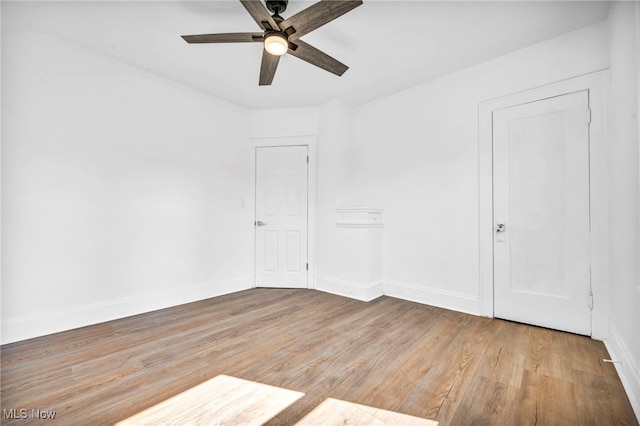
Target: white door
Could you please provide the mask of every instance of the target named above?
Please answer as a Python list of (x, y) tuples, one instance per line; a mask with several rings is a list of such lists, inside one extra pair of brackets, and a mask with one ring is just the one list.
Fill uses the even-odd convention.
[(493, 112), (494, 211), (494, 313), (496, 317), (587, 335), (591, 335), (590, 286), (589, 129), (588, 91), (582, 91), (499, 110)]
[(283, 147), (264, 147), (256, 148), (256, 211), (255, 222), (256, 254), (256, 287), (307, 288), (307, 272), (308, 266), (307, 253), (308, 167), (308, 146), (287, 146)]

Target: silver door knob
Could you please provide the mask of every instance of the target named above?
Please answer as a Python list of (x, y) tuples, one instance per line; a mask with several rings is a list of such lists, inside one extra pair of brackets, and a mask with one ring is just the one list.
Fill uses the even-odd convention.
[(496, 231), (497, 233), (504, 232), (505, 230), (505, 224), (503, 223), (498, 223), (496, 227)]
[(263, 226), (267, 225), (267, 223), (262, 221), (256, 221), (255, 224), (257, 226)]

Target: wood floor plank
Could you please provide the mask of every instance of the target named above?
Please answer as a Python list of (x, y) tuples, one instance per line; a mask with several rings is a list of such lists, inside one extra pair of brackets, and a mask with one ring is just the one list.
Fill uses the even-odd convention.
[(638, 424), (633, 414), (631, 406), (622, 390), (622, 385), (617, 377), (608, 377), (592, 374), (576, 369), (574, 372), (574, 381), (576, 400), (576, 410), (579, 424), (592, 425), (606, 424), (617, 425), (636, 425)]
[(561, 424), (566, 425), (572, 425), (579, 424), (577, 412), (565, 407), (576, 407), (576, 401), (573, 383), (568, 382), (540, 374), (530, 370), (524, 370), (522, 385), (518, 397), (515, 424), (524, 426)]
[(516, 413), (517, 389), (494, 380), (478, 375), (472, 379), (463, 399), (450, 424), (463, 425), (507, 425), (516, 424), (514, 420)]
[(514, 388), (519, 388), (521, 383), (529, 346), (531, 327), (526, 325), (516, 323), (500, 322), (493, 339), (490, 343), (479, 367), (477, 373), (483, 376), (510, 386)]
[(556, 338), (557, 332), (547, 329), (534, 327), (531, 331), (531, 339), (525, 365), (525, 369), (532, 371), (538, 374), (544, 375), (568, 382), (573, 382), (573, 373), (569, 358), (565, 357), (562, 353)]
[(443, 401), (442, 395), (433, 392), (438, 392), (438, 388), (434, 386), (432, 382), (423, 378), (441, 363), (442, 356), (457, 338), (460, 343), (464, 338), (462, 334), (470, 328), (455, 328), (457, 323), (444, 318), (438, 321), (433, 322), (421, 340), (417, 342), (413, 352), (402, 361), (402, 368), (403, 374), (392, 379), (401, 383), (407, 376), (406, 388), (407, 394), (403, 395), (404, 400), (399, 407), (399, 411), (414, 415), (429, 418), (435, 418), (442, 407)]
[[(367, 303), (317, 291), (292, 289), (254, 289), (12, 344), (1, 346), (0, 388), (3, 408), (55, 410), (57, 416), (46, 424), (114, 424), (222, 375), (299, 392), (304, 395), (265, 422), (269, 425), (293, 425), (329, 399), (338, 400), (449, 424), (603, 424), (603, 420), (619, 424), (638, 424), (613, 366), (600, 361), (608, 356), (603, 344), (588, 338), (500, 320), (484, 318), (387, 297)], [(1, 424), (26, 424), (6, 412), (0, 420)], [(246, 410), (258, 410), (261, 404), (253, 400)], [(194, 407), (178, 407), (183, 414)], [(236, 398), (238, 405), (247, 398)]]
[(429, 406), (439, 406), (435, 419), (442, 424), (450, 424), (462, 401), (467, 389), (475, 375), (477, 368), (482, 361), (488, 344), (492, 339), (496, 329), (500, 322), (483, 318), (471, 318), (470, 323), (459, 329), (456, 336), (443, 352), (438, 355), (436, 364), (424, 377), (422, 386), (429, 390), (437, 397), (437, 401), (430, 401)]
[[(408, 309), (390, 321), (380, 325), (389, 333), (377, 338), (385, 344), (376, 351), (377, 357), (370, 365), (372, 372), (362, 377), (354, 391), (350, 391), (346, 398), (352, 402), (366, 402), (371, 405), (389, 410), (398, 410), (413, 386), (413, 381), (418, 379), (427, 372), (417, 361), (417, 355), (408, 359), (407, 354), (411, 354), (418, 346), (416, 342), (424, 341), (424, 336), (433, 325), (425, 322), (425, 318), (419, 309)], [(407, 334), (403, 332), (403, 325), (416, 330), (416, 334)], [(376, 383), (386, 383), (385, 388), (377, 387)], [(409, 376), (410, 372), (415, 373)]]

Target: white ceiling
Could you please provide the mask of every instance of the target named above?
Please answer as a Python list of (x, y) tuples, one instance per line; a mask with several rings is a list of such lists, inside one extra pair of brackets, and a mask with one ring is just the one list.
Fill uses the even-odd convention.
[[(259, 28), (241, 4), (235, 0), (212, 1), (164, 1), (2, 2), (2, 33), (26, 30), (38, 30), (67, 40), (97, 52), (213, 95), (250, 108), (269, 108), (319, 105), (335, 98), (357, 105), (436, 78), (524, 47), (603, 20), (607, 18), (609, 2), (591, 1), (412, 1), (368, 0), (358, 8), (305, 36), (304, 40), (351, 67), (341, 78), (288, 55), (282, 57), (272, 87), (258, 87), (262, 45), (258, 43), (189, 45), (179, 37), (183, 34), (230, 32), (259, 32)], [(306, 0), (290, 0), (288, 9), (282, 15), (286, 18), (312, 4)]]

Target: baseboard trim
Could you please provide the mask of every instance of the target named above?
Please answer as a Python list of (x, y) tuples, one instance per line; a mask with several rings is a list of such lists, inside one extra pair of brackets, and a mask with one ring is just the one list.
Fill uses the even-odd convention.
[(322, 291), (367, 302), (384, 295), (415, 302), (458, 311), (475, 315), (480, 315), (480, 298), (460, 293), (437, 289), (406, 283), (394, 281), (385, 282), (379, 281), (368, 283), (361, 283), (325, 276), (318, 276), (316, 284), (316, 290)]
[(1, 328), (2, 332), (1, 339), (2, 344), (6, 344), (95, 324), (192, 302), (248, 289), (254, 287), (250, 276), (246, 276), (185, 287), (174, 291), (123, 298), (109, 301), (81, 306), (61, 311), (49, 312), (43, 314), (3, 319)]
[(370, 283), (362, 283), (344, 280), (326, 276), (318, 276), (316, 282), (316, 290), (322, 291), (367, 302), (375, 299), (383, 295), (383, 287), (382, 282), (378, 281)]
[(623, 386), (631, 404), (637, 419), (640, 423), (640, 371), (629, 350), (614, 324), (609, 320), (608, 329), (608, 336), (604, 343), (612, 360), (621, 362), (614, 364)]
[(383, 291), (385, 295), (419, 303), (426, 304), (442, 308), (454, 310), (474, 315), (480, 315), (480, 298), (471, 296), (465, 294), (406, 283), (394, 281), (384, 282)]

